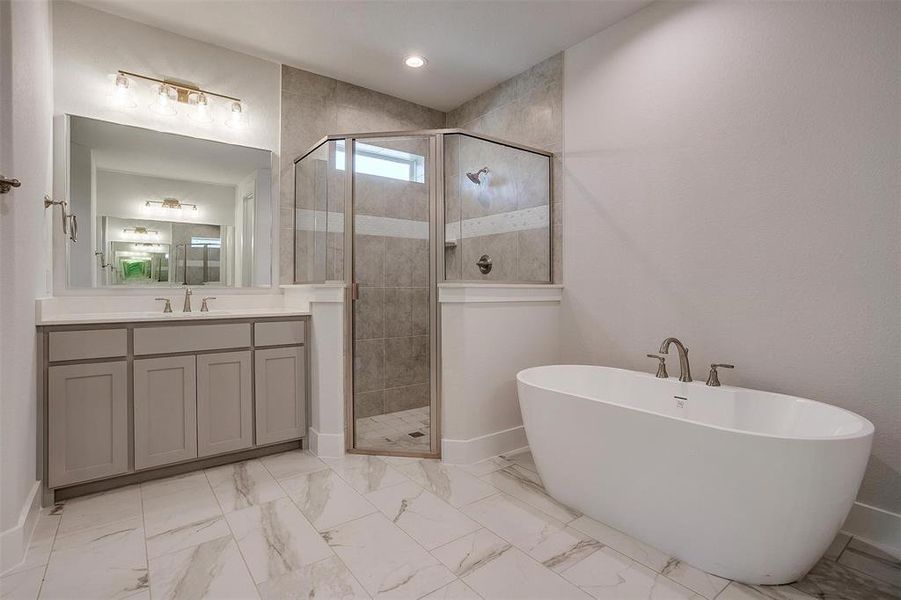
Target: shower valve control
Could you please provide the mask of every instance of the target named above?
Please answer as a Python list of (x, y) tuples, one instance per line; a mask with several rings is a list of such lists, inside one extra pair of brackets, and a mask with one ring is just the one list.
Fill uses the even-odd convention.
[(489, 274), (491, 271), (493, 266), (491, 257), (487, 254), (483, 254), (475, 264), (477, 265), (479, 269), (482, 274)]

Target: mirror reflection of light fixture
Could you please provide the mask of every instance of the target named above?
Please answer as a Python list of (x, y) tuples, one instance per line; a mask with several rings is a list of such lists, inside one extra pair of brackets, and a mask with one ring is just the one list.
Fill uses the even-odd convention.
[(133, 228), (124, 228), (123, 231), (125, 233), (130, 233), (134, 235), (139, 237), (143, 237), (151, 235), (155, 237), (159, 235), (159, 231), (150, 229), (146, 227), (141, 226), (137, 226)]
[(227, 126), (233, 129), (244, 129), (248, 123), (247, 114), (242, 102), (238, 101), (233, 101), (230, 106), (230, 113), (226, 123)]
[(182, 202), (175, 198), (166, 198), (161, 201), (149, 200), (145, 202), (145, 211), (157, 215), (164, 215), (190, 217), (196, 217), (198, 214), (198, 206), (194, 204)]
[(158, 86), (154, 102), (150, 106), (151, 111), (160, 116), (174, 116), (178, 113), (175, 106), (177, 95), (176, 89), (165, 83)]
[(109, 103), (112, 108), (122, 110), (132, 109), (138, 107), (134, 97), (134, 81), (122, 73), (118, 73), (110, 77), (114, 82), (114, 87), (108, 97)]
[(213, 120), (207, 96), (202, 92), (193, 92), (189, 94), (188, 100), (191, 110), (187, 116), (194, 121), (200, 123), (211, 123)]

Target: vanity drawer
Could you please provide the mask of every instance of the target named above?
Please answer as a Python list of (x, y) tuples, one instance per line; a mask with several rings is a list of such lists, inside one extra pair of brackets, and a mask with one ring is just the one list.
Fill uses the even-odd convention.
[(116, 357), (124, 357), (127, 353), (127, 329), (88, 330), (84, 331), (54, 331), (49, 334), (49, 358), (50, 362)]
[(155, 327), (142, 327), (134, 329), (134, 355), (164, 354), (250, 347), (250, 323), (238, 323), (236, 324), (187, 325)]
[(282, 322), (258, 322), (254, 324), (254, 343), (255, 347), (286, 345), (302, 345), (305, 341), (305, 321), (284, 321)]

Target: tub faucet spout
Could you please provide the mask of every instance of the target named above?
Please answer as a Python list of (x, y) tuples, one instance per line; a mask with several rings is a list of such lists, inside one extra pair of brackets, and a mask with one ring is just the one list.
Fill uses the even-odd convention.
[(675, 344), (678, 352), (680, 364), (680, 372), (679, 381), (684, 382), (691, 382), (692, 380), (688, 355), (688, 350), (677, 338), (671, 337), (667, 337), (660, 346), (659, 352), (663, 354), (667, 354), (671, 344)]

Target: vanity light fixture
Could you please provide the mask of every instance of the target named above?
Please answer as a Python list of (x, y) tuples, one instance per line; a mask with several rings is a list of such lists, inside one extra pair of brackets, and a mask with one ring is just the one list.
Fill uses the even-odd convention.
[(188, 115), (190, 119), (199, 123), (211, 123), (213, 120), (209, 103), (207, 96), (202, 92), (194, 92), (189, 95), (189, 103), (191, 106), (191, 111)]
[(161, 79), (127, 71), (121, 70), (110, 76), (114, 83), (114, 88), (110, 94), (110, 100), (113, 106), (119, 108), (133, 108), (138, 105), (134, 100), (135, 79), (151, 82), (155, 87), (154, 99), (149, 108), (156, 114), (164, 116), (174, 116), (178, 113), (177, 103), (189, 104), (188, 117), (195, 122), (204, 123), (213, 123), (213, 112), (218, 110), (211, 101), (217, 98), (225, 101), (227, 114), (226, 125), (235, 129), (241, 129), (247, 126), (247, 107), (241, 99), (205, 90), (186, 82), (169, 79)]
[(230, 106), (230, 113), (228, 118), (226, 121), (226, 125), (231, 128), (239, 130), (245, 128), (248, 122), (247, 115), (243, 105), (240, 101), (233, 101)]
[(123, 110), (132, 109), (138, 107), (134, 97), (134, 81), (127, 76), (121, 73), (116, 73), (110, 77), (114, 83), (113, 89), (108, 97), (109, 102), (112, 108)]
[(414, 68), (421, 68), (427, 64), (427, 60), (423, 57), (416, 55), (411, 55), (404, 58), (404, 63), (407, 67)]
[(155, 99), (149, 108), (154, 113), (161, 116), (175, 116), (177, 113), (175, 106), (177, 92), (170, 86), (166, 84), (160, 84), (157, 88)]

